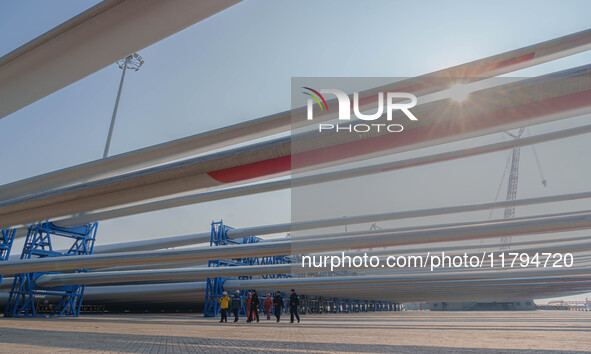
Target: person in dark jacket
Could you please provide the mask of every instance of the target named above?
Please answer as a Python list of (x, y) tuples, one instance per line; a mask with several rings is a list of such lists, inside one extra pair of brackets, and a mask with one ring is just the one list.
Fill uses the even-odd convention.
[(260, 301), (258, 295), (255, 290), (253, 290), (250, 304), (250, 308), (251, 314), (249, 314), (249, 320), (246, 322), (251, 322), (254, 320), (255, 316), (258, 323), (259, 321), (259, 307)]
[(237, 290), (235, 293), (235, 294), (232, 299), (232, 314), (233, 312), (235, 318), (234, 321), (235, 322), (239, 321), (238, 320), (238, 316), (240, 309), (242, 305), (242, 300), (240, 294), (241, 293)]
[(297, 319), (298, 323), (300, 322), (300, 318), (298, 312), (298, 308), (300, 304), (299, 299), (294, 289), (291, 289), (291, 293), (289, 301), (289, 306), (291, 319), (290, 323), (294, 323), (294, 315)]
[(283, 298), (280, 291), (277, 291), (275, 296), (273, 300), (274, 308), (274, 314), (276, 318), (276, 322), (280, 321), (281, 312), (284, 307), (285, 307)]

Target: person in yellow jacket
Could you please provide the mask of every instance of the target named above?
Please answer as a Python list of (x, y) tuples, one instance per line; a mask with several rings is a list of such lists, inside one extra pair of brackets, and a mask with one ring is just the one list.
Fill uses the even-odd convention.
[(221, 320), (218, 322), (227, 322), (227, 313), (229, 305), (230, 298), (228, 296), (226, 291), (223, 292), (223, 297), (218, 299), (217, 301), (220, 305), (221, 313)]

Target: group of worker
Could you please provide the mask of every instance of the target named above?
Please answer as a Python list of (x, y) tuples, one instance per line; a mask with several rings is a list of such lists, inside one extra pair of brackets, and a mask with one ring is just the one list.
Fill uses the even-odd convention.
[[(242, 298), (238, 289), (231, 299), (225, 290), (223, 296), (216, 301), (220, 304), (221, 322), (227, 322), (228, 311), (231, 303), (231, 309), (234, 316), (234, 322), (238, 322), (238, 315), (242, 306)], [(271, 309), (274, 308), (274, 314), (276, 318), (276, 322), (280, 322), (281, 312), (285, 307), (284, 301), (280, 291), (277, 291), (275, 296), (271, 299), (271, 294), (267, 293), (262, 307), (267, 315), (267, 320), (271, 320)], [(259, 322), (259, 313), (260, 299), (255, 289), (251, 292), (249, 292), (245, 300), (247, 316), (247, 322), (250, 323), (254, 321)], [(300, 322), (298, 311), (300, 305), (299, 298), (292, 288), (289, 300), (289, 308), (291, 319), (290, 323), (294, 323), (294, 317)]]

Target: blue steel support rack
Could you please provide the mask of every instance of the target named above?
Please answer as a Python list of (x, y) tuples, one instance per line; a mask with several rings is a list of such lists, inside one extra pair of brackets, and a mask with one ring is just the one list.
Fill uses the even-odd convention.
[[(24, 273), (16, 275), (13, 284), (5, 310), (4, 317), (11, 317), (23, 316), (32, 317), (46, 316), (55, 317), (68, 316), (73, 317), (79, 316), (85, 285), (76, 285), (48, 288), (41, 288), (35, 285), (35, 279), (45, 273)], [(88, 255), (92, 253), (97, 231), (98, 223), (92, 223), (77, 227), (65, 228), (57, 226), (50, 222), (30, 226), (20, 259), (29, 259), (33, 257), (54, 257), (76, 255)], [(46, 314), (41, 314), (36, 310), (38, 299), (60, 299), (56, 306), (52, 307), (50, 312)], [(65, 251), (54, 250), (53, 241), (58, 238), (71, 242), (71, 246)], [(85, 272), (87, 269), (78, 269), (77, 272)]]
[[(0, 231), (0, 261), (4, 261), (8, 260), (14, 239), (16, 229), (5, 229)], [(3, 275), (0, 275), (0, 285), (3, 279)]]
[[(223, 224), (223, 220), (211, 222), (211, 229), (210, 246), (222, 246), (232, 244), (250, 244), (259, 242), (261, 239), (255, 236), (250, 236), (235, 240), (228, 238), (227, 232), (233, 228)], [(288, 256), (273, 256), (271, 257), (249, 257), (236, 259), (220, 260), (212, 260), (208, 262), (208, 267), (258, 265), (271, 264), (280, 264), (291, 263), (291, 258)], [(218, 278), (208, 278), (206, 285), (206, 293), (204, 313), (204, 317), (213, 317), (219, 314), (220, 308), (216, 298), (222, 297), (223, 289), (223, 284), (228, 278), (216, 277)], [(247, 296), (248, 290), (241, 290), (240, 293), (243, 301), (243, 305), (239, 313), (240, 316), (246, 316), (246, 306), (244, 300)], [(272, 277), (273, 278), (290, 277), (292, 275), (286, 274), (279, 274), (275, 275), (261, 276), (264, 278)], [(238, 279), (253, 279), (250, 275), (238, 276)]]
[[(214, 317), (218, 315), (220, 310), (220, 306), (217, 302), (217, 298), (221, 298), (223, 291), (223, 284), (227, 278), (217, 277), (212, 278), (208, 278), (206, 284), (206, 291), (204, 313), (204, 317)], [(233, 228), (225, 225), (221, 219), (219, 222), (212, 221), (211, 226), (210, 246), (222, 246), (232, 244), (244, 244), (257, 243), (260, 238), (252, 236), (242, 238), (238, 240), (233, 240), (228, 238), (227, 231)], [(210, 267), (252, 265), (260, 263), (258, 257), (243, 258), (228, 260), (210, 260), (207, 265)], [(242, 316), (246, 315), (246, 307), (243, 300), (243, 305), (239, 314)], [(241, 295), (244, 300), (246, 296), (247, 291), (241, 291)], [(253, 278), (250, 276), (240, 277), (240, 279), (248, 279)]]

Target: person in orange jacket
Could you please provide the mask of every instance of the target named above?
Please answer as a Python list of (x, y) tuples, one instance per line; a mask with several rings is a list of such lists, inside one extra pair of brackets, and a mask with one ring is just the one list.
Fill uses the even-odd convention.
[(267, 315), (267, 320), (270, 320), (270, 315), (271, 309), (273, 305), (273, 300), (270, 295), (270, 293), (266, 293), (266, 298), (263, 304), (265, 311)]

